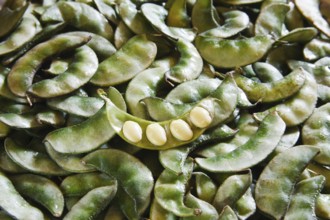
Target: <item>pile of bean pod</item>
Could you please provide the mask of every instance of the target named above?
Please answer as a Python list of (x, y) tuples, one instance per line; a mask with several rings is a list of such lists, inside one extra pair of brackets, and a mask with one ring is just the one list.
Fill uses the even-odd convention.
[(38, 220), (49, 219), (105, 219), (196, 220), (275, 219), (295, 220), (308, 219), (330, 219), (330, 0), (74, 0), (6, 0), (0, 9), (0, 219)]

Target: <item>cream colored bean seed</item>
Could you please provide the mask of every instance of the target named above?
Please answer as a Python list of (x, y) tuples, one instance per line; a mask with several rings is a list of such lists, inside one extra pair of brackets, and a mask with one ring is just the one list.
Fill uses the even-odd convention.
[(183, 141), (187, 141), (193, 138), (193, 132), (188, 123), (181, 119), (179, 119), (171, 122), (170, 126), (170, 130), (173, 136), (179, 140)]
[(200, 128), (204, 128), (210, 125), (212, 121), (212, 118), (210, 114), (205, 108), (199, 107), (197, 106), (192, 109), (189, 116), (191, 121), (196, 127)]
[(134, 143), (135, 143), (139, 142), (142, 138), (142, 130), (139, 124), (133, 121), (126, 121), (124, 124), (122, 129), (123, 131), (124, 136), (130, 141)]
[(167, 141), (166, 133), (164, 128), (160, 125), (156, 123), (155, 123), (147, 126), (146, 131), (146, 135), (148, 140), (153, 144), (159, 146), (164, 145)]

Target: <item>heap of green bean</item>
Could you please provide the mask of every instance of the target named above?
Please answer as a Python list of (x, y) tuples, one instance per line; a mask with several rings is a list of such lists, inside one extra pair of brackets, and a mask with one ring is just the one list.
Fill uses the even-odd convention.
[(0, 219), (39, 220), (47, 219), (112, 220), (121, 219), (184, 220), (307, 219), (330, 219), (330, 0), (74, 0), (6, 0), (0, 11)]

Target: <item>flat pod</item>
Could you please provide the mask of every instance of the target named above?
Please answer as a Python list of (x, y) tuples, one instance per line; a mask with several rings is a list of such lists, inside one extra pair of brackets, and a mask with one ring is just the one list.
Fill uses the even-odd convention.
[(99, 172), (88, 172), (90, 173), (78, 174), (72, 175), (67, 177), (62, 181), (60, 186), (61, 190), (66, 197), (77, 196), (83, 196), (91, 190), (95, 188), (106, 186), (112, 186), (117, 187), (117, 180), (107, 174)]
[(43, 206), (52, 213), (53, 216), (57, 217), (61, 216), (64, 209), (64, 198), (62, 193), (58, 186), (54, 182), (47, 178), (40, 176), (32, 174), (20, 174), (22, 175), (17, 175), (10, 177), (11, 180), (17, 191), (23, 195), (28, 197), (37, 202)]
[(304, 122), (312, 113), (316, 105), (317, 97), (317, 84), (315, 80), (311, 74), (304, 70), (306, 77), (305, 82), (301, 89), (293, 96), (281, 103), (263, 112), (255, 113), (254, 116), (258, 119), (262, 118), (270, 111), (277, 111), (278, 113), (285, 122), (288, 127), (295, 126), (300, 124)]
[(191, 42), (193, 41), (196, 35), (194, 30), (190, 28), (184, 28), (172, 27), (168, 26), (165, 22), (167, 15), (168, 17), (168, 12), (164, 7), (151, 3), (146, 3), (141, 6), (141, 10), (143, 14), (146, 18), (152, 25), (154, 28), (163, 34), (171, 39), (178, 40), (179, 38), (183, 38), (184, 39)]
[(159, 205), (156, 199), (155, 198), (152, 202), (150, 210), (150, 214), (149, 216), (150, 220), (175, 220), (179, 218), (173, 213), (169, 211), (164, 209), (163, 207)]
[(227, 178), (224, 181), (218, 188), (212, 203), (212, 205), (218, 210), (216, 211), (221, 212), (226, 206), (230, 206), (233, 207), (233, 206), (244, 194), (248, 189), (250, 186), (252, 182), (252, 175), (251, 170), (247, 172), (242, 174), (237, 174), (231, 175)]
[(28, 149), (18, 145), (12, 138), (6, 138), (5, 143), (5, 148), (7, 153), (12, 160), (20, 166), (29, 171), (35, 173), (39, 173), (39, 174), (59, 176), (68, 175), (69, 173), (57, 165), (46, 153), (37, 151), (32, 149)]
[(274, 3), (264, 7), (263, 7), (256, 21), (255, 26), (255, 34), (258, 35), (266, 35), (270, 34), (277, 39), (278, 38), (282, 36), (282, 30), (286, 16), (286, 15), (290, 9), (289, 4), (284, 4)]
[(324, 18), (321, 13), (319, 6), (320, 1), (318, 0), (313, 0), (306, 2), (302, 0), (295, 0), (294, 2), (296, 6), (305, 18), (310, 22), (323, 33), (329, 37), (330, 37), (330, 25)]
[(18, 60), (16, 61), (7, 77), (8, 85), (9, 89), (16, 95), (21, 97), (25, 97), (27, 92), (28, 88), (32, 85), (34, 76), (37, 71), (45, 60), (51, 57), (80, 46), (86, 43), (90, 38), (75, 36), (68, 36), (64, 34), (56, 36), (47, 41), (41, 43), (34, 47)]
[[(112, 128), (115, 132), (127, 142), (141, 148), (157, 150), (171, 148), (183, 145), (191, 142), (198, 138), (212, 122), (214, 108), (213, 99), (205, 99), (198, 103), (192, 110), (177, 118), (172, 120), (157, 122), (150, 121), (139, 118), (125, 112), (117, 108), (110, 99), (107, 98), (100, 94), (106, 100), (106, 108), (108, 119)], [(201, 117), (202, 121), (206, 121), (206, 126), (200, 126), (199, 123), (194, 122), (197, 117)], [(190, 113), (196, 108), (202, 108), (203, 112), (196, 115)]]
[(186, 145), (188, 146), (183, 146), (175, 148), (159, 151), (159, 160), (163, 167), (166, 169), (170, 170), (178, 175), (182, 174), (184, 170), (184, 165), (188, 157), (188, 155), (192, 150), (192, 146), (190, 145)]
[(181, 39), (179, 39), (176, 43), (177, 50), (179, 51), (180, 55), (180, 57), (177, 63), (172, 67), (170, 69), (165, 75), (166, 79), (170, 82), (178, 84), (187, 81), (195, 79), (201, 74), (203, 67), (203, 62), (202, 58), (197, 50), (193, 44), (188, 41)]
[(189, 28), (190, 24), (190, 18), (188, 14), (187, 7), (187, 1), (185, 0), (176, 0), (178, 1), (173, 1), (173, 2), (168, 9), (168, 15), (166, 19), (166, 22), (168, 26), (183, 28)]
[(267, 83), (263, 83), (257, 82), (244, 76), (239, 73), (234, 74), (234, 79), (237, 84), (247, 95), (248, 99), (255, 102), (259, 102), (263, 103), (280, 101), (289, 97), (293, 95), (301, 89), (305, 82), (305, 75), (304, 70), (300, 68), (293, 71), (282, 79), (273, 82)]
[(117, 190), (117, 186), (105, 186), (101, 187), (95, 188), (90, 191), (78, 201), (64, 217), (63, 220), (68, 220), (89, 219), (93, 219), (109, 204), (116, 194)]
[(138, 218), (145, 210), (149, 204), (150, 200), (150, 196), (154, 182), (151, 171), (141, 162), (137, 158), (122, 151), (113, 149), (101, 149), (93, 152), (89, 154), (82, 160), (85, 164), (90, 165), (103, 172), (117, 179), (120, 196), (118, 196), (119, 201), (119, 205), (124, 213), (129, 218)]
[(257, 61), (263, 57), (268, 51), (273, 44), (273, 40), (269, 36), (265, 36), (261, 35), (245, 39), (234, 39), (236, 40), (218, 38), (214, 37), (210, 37), (198, 36), (195, 41), (195, 45), (203, 58), (208, 62), (216, 67), (223, 68), (233, 68), (243, 66)]
[(70, 93), (78, 89), (88, 82), (93, 76), (95, 74), (98, 67), (98, 59), (94, 51), (90, 47), (86, 46), (82, 46), (75, 50), (74, 57), (72, 63), (69, 65), (67, 70), (59, 75), (51, 79), (45, 79), (33, 84), (28, 88), (27, 92), (35, 96), (43, 98), (49, 98), (56, 97)]
[(296, 184), (294, 192), (291, 198), (290, 204), (288, 209), (284, 217), (284, 220), (297, 219), (316, 219), (315, 212), (315, 205), (317, 197), (319, 196), (324, 184), (325, 177), (320, 175), (306, 179), (301, 181)]
[(237, 201), (233, 207), (239, 219), (243, 220), (247, 219), (251, 216), (256, 212), (256, 204), (254, 199), (254, 195), (252, 193), (251, 186), (238, 201), (237, 199)]
[(233, 209), (229, 206), (225, 206), (223, 210), (221, 212), (219, 216), (218, 220), (236, 220), (238, 219), (236, 214)]
[(277, 42), (282, 43), (306, 43), (310, 41), (317, 36), (318, 32), (316, 28), (312, 27), (303, 27), (301, 28), (296, 28), (291, 31), (288, 33), (278, 38)]
[(194, 172), (193, 174), (195, 177), (196, 192), (198, 197), (199, 198), (205, 201), (210, 203), (212, 202), (217, 191), (217, 186), (215, 182), (206, 174), (202, 172)]
[(28, 17), (24, 17), (22, 21), (12, 34), (10, 34), (10, 36), (0, 43), (0, 56), (2, 56), (13, 52), (17, 50), (26, 43), (30, 41), (40, 30), (41, 29), (39, 21), (34, 17), (32, 16), (26, 16)]
[(137, 74), (149, 66), (154, 60), (156, 56), (157, 50), (156, 44), (152, 41), (148, 40), (146, 35), (137, 35), (132, 38), (121, 48), (113, 55), (108, 58), (99, 64), (99, 66), (95, 74), (90, 81), (92, 84), (100, 86), (110, 86), (119, 84), (130, 80)]
[(72, 96), (64, 97), (59, 97), (47, 100), (47, 105), (52, 108), (65, 112), (69, 114), (85, 117), (90, 117), (95, 114), (101, 109), (104, 104), (104, 102), (102, 99), (94, 97), (86, 97), (74, 95), (70, 95)]
[(155, 68), (149, 68), (137, 74), (129, 83), (126, 90), (125, 94), (125, 98), (127, 102), (128, 108), (132, 115), (145, 119), (149, 118), (144, 105), (139, 101), (147, 97), (156, 96), (157, 91), (164, 81), (165, 69), (160, 67)]
[(206, 37), (227, 38), (231, 37), (239, 33), (248, 27), (250, 21), (248, 15), (244, 12), (237, 10), (234, 10), (223, 13), (222, 16), (224, 20), (224, 24), (222, 25), (218, 24), (218, 26), (214, 28), (205, 31), (199, 34), (202, 36)]
[(45, 219), (43, 213), (38, 209), (32, 206), (18, 193), (13, 184), (10, 180), (5, 174), (0, 171), (0, 183), (1, 195), (7, 195), (5, 196), (1, 196), (0, 201), (0, 207), (12, 216), (18, 219), (22, 219), (31, 220), (39, 219), (41, 220)]
[(178, 216), (183, 217), (198, 216), (201, 212), (200, 208), (188, 207), (184, 202), (186, 186), (190, 178), (193, 169), (193, 165), (192, 160), (187, 160), (184, 166), (185, 167), (184, 172), (180, 175), (178, 175), (171, 171), (172, 170), (165, 169), (158, 178), (155, 184), (154, 191), (154, 195), (156, 200), (160, 206), (166, 210), (171, 212)]
[(166, 95), (165, 99), (170, 102), (173, 103), (178, 104), (187, 103), (191, 103), (199, 101), (208, 96), (220, 85), (221, 81), (217, 78), (211, 79), (198, 79), (190, 81), (186, 81), (186, 82), (180, 84), (174, 88)]
[(255, 197), (257, 206), (260, 210), (276, 219), (281, 219), (284, 215), (289, 205), (296, 182), (304, 169), (307, 165), (317, 154), (319, 150), (310, 146), (305, 145), (301, 145), (289, 149), (277, 155), (269, 162), (260, 175), (255, 188)]
[(28, 102), (27, 99), (20, 97), (17, 96), (13, 93), (11, 91), (8, 86), (7, 77), (7, 75), (10, 71), (9, 67), (7, 70), (1, 71), (0, 78), (0, 96), (7, 99), (20, 103), (26, 103)]
[(111, 2), (112, 1), (100, 0), (95, 0), (93, 1), (97, 8), (100, 13), (104, 15), (104, 17), (112, 23), (117, 25), (119, 21), (118, 15), (116, 13), (115, 9), (112, 7)]
[(191, 19), (193, 27), (197, 29), (198, 33), (200, 33), (216, 27), (218, 26), (219, 18), (216, 9), (213, 5), (213, 0), (197, 0), (193, 7), (192, 12)]
[(212, 157), (206, 158), (197, 158), (195, 159), (198, 165), (204, 169), (214, 172), (226, 172), (241, 171), (251, 167), (257, 164), (263, 160), (274, 150), (281, 138), (284, 133), (286, 127), (285, 124), (278, 114), (274, 113), (275, 114), (269, 114), (262, 122), (259, 127), (257, 131), (246, 143), (234, 150), (224, 155), (220, 155)]
[(308, 60), (310, 61), (320, 59), (318, 58), (326, 57), (330, 55), (330, 42), (329, 40), (325, 40), (316, 38), (306, 44), (303, 50), (304, 57)]
[(114, 44), (117, 49), (120, 49), (128, 40), (134, 36), (134, 34), (127, 26), (123, 21), (120, 21), (118, 25), (115, 30), (114, 37)]
[(86, 155), (74, 154), (66, 154), (60, 153), (56, 151), (46, 142), (44, 143), (45, 147), (48, 154), (53, 161), (60, 167), (64, 170), (74, 173), (82, 173), (91, 172), (95, 170), (93, 167), (90, 167), (85, 165), (81, 163), (81, 159)]
[(44, 127), (44, 125), (39, 122), (36, 117), (35, 113), (18, 114), (14, 113), (3, 113), (1, 114), (0, 115), (0, 121), (8, 126), (12, 127), (13, 128), (24, 129), (37, 128)]
[(320, 154), (316, 156), (314, 160), (322, 164), (330, 165), (329, 161), (330, 155), (330, 149), (328, 148), (329, 138), (329, 134), (330, 130), (328, 129), (330, 121), (330, 103), (321, 106), (315, 109), (313, 113), (304, 124), (302, 130), (302, 136), (303, 144), (312, 145), (320, 149)]
[(276, 68), (272, 65), (268, 63), (264, 62), (257, 62), (252, 64), (252, 67), (256, 75), (260, 80), (262, 82), (271, 82), (279, 80), (283, 78), (283, 76), (281, 72)]
[(329, 219), (330, 217), (330, 205), (329, 200), (330, 202), (330, 198), (329, 194), (318, 194), (320, 195), (316, 198), (315, 211), (317, 216), (322, 218)]
[(104, 16), (95, 9), (87, 4), (76, 2), (57, 2), (56, 4), (50, 7), (42, 14), (41, 19), (42, 22), (65, 22), (77, 28), (100, 35), (104, 37), (109, 40), (111, 40), (113, 36), (113, 31), (111, 26), (108, 22)]

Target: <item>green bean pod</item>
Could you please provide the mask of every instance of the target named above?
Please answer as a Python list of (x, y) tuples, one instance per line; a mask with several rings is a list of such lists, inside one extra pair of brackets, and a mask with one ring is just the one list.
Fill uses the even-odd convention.
[(200, 33), (208, 30), (217, 27), (220, 20), (219, 16), (217, 13), (216, 9), (213, 5), (213, 0), (197, 0), (193, 7), (192, 12), (191, 19), (193, 27), (197, 29), (198, 33)]
[(218, 24), (218, 26), (214, 28), (205, 31), (199, 34), (202, 36), (207, 37), (224, 38), (228, 38), (235, 35), (239, 33), (248, 27), (250, 20), (247, 14), (244, 12), (237, 10), (234, 10), (223, 13), (222, 15), (224, 19), (224, 24), (222, 25)]
[(286, 128), (285, 124), (281, 118), (277, 113), (269, 114), (262, 122), (256, 133), (244, 144), (238, 148), (224, 155), (220, 155), (208, 158), (197, 158), (195, 159), (198, 165), (207, 170), (215, 172), (226, 172), (241, 171), (245, 169), (249, 168), (257, 164), (266, 158), (275, 148), (279, 142)]
[(187, 11), (187, 0), (177, 0), (176, 2), (175, 0), (168, 10), (168, 14), (166, 20), (167, 25), (173, 27), (185, 28), (189, 28), (190, 26), (190, 18)]
[(148, 207), (150, 200), (150, 195), (153, 188), (154, 181), (150, 170), (141, 162), (137, 158), (122, 151), (113, 149), (101, 149), (88, 154), (82, 161), (86, 164), (94, 167), (98, 170), (117, 179), (118, 181), (118, 190), (116, 199), (121, 209), (127, 218), (132, 219), (138, 219), (146, 209)]
[(146, 35), (137, 35), (132, 38), (119, 50), (113, 55), (99, 64), (99, 66), (95, 74), (90, 81), (93, 84), (100, 86), (110, 86), (119, 84), (127, 81), (131, 79), (138, 73), (146, 68), (152, 63), (155, 58), (157, 51), (156, 45), (152, 41), (148, 40)]
[(61, 1), (50, 7), (42, 14), (41, 19), (42, 22), (65, 22), (77, 28), (100, 35), (104, 37), (109, 40), (112, 40), (113, 36), (113, 29), (104, 16), (95, 9), (89, 5), (77, 2), (63, 2)]
[(171, 39), (177, 40), (180, 38), (184, 39), (191, 42), (193, 41), (196, 35), (194, 30), (190, 28), (169, 27), (166, 23), (165, 21), (167, 16), (168, 16), (168, 12), (164, 7), (151, 3), (146, 3), (141, 6), (141, 10), (143, 14), (146, 18), (152, 25), (154, 28), (163, 34)]
[(223, 210), (221, 212), (219, 216), (218, 220), (238, 220), (237, 216), (233, 209), (229, 206), (225, 206)]
[(234, 206), (234, 209), (238, 217), (238, 218), (243, 220), (247, 219), (256, 212), (256, 204), (254, 198), (253, 194), (252, 196), (252, 192), (251, 188), (248, 188), (248, 189), (241, 198), (238, 199)]
[(64, 198), (62, 193), (58, 186), (54, 182), (47, 178), (40, 176), (32, 174), (20, 174), (22, 175), (17, 175), (10, 177), (11, 180), (17, 191), (23, 195), (28, 197), (37, 202), (43, 206), (52, 213), (53, 216), (58, 217), (62, 215), (64, 208)]
[(95, 188), (106, 186), (113, 186), (117, 187), (117, 181), (112, 177), (106, 174), (98, 172), (89, 172), (91, 173), (78, 174), (72, 175), (67, 177), (62, 181), (60, 186), (61, 190), (65, 196), (83, 196), (91, 190)]
[(29, 17), (24, 17), (22, 21), (12, 34), (5, 40), (1, 42), (0, 43), (0, 56), (2, 56), (13, 52), (18, 50), (21, 46), (30, 41), (41, 29), (39, 21), (33, 16), (27, 16)]
[(261, 59), (267, 52), (273, 44), (273, 40), (268, 36), (260, 35), (245, 39), (235, 39), (235, 40), (204, 36), (198, 36), (195, 41), (195, 45), (203, 58), (208, 62), (216, 67), (223, 68), (233, 68), (243, 66), (257, 61)]
[(178, 219), (177, 216), (173, 215), (175, 214), (163, 208), (158, 203), (156, 199), (154, 199), (151, 205), (150, 213), (149, 218), (150, 216), (150, 220), (176, 220)]
[(202, 58), (193, 44), (189, 42), (182, 39), (180, 39), (176, 42), (176, 46), (180, 54), (180, 56), (179, 60), (175, 66), (171, 67), (169, 71), (167, 71), (165, 75), (166, 79), (170, 82), (179, 84), (180, 83), (191, 80), (195, 79), (201, 74), (203, 67), (203, 62)]
[(295, 186), (295, 190), (291, 198), (290, 204), (288, 209), (285, 214), (284, 220), (297, 219), (316, 219), (315, 210), (315, 205), (317, 197), (319, 196), (324, 184), (325, 177), (320, 175), (318, 176), (312, 177), (301, 181)]
[(112, 128), (115, 132), (127, 142), (141, 148), (156, 150), (172, 148), (186, 144), (191, 142), (198, 138), (212, 122), (214, 111), (214, 99), (210, 98), (204, 99), (195, 106), (192, 110), (177, 118), (172, 120), (157, 122), (150, 121), (138, 118), (121, 110), (115, 106), (111, 99), (105, 97), (100, 90), (100, 95), (106, 100), (106, 108), (108, 119)]
[(329, 219), (330, 217), (330, 205), (329, 200), (330, 202), (330, 198), (329, 194), (319, 194), (319, 195), (316, 199), (315, 210), (316, 216), (321, 217), (319, 218)]
[(38, 219), (42, 220), (45, 219), (43, 213), (38, 209), (32, 206), (18, 193), (13, 184), (10, 180), (5, 174), (0, 171), (0, 176), (1, 194), (7, 196), (1, 196), (0, 201), (0, 207), (8, 213), (15, 218), (19, 219), (34, 220)]
[(307, 145), (302, 145), (287, 150), (277, 155), (269, 162), (260, 175), (255, 188), (255, 195), (257, 206), (260, 210), (276, 219), (281, 219), (285, 214), (288, 208), (289, 204), (294, 188), (295, 183), (305, 167), (317, 154), (320, 150)]
[(127, 26), (123, 21), (120, 21), (116, 29), (115, 28), (114, 39), (114, 44), (117, 49), (120, 49), (123, 45), (129, 41), (129, 39), (133, 37), (134, 35), (134, 34)]
[(245, 92), (249, 100), (256, 102), (258, 101), (263, 103), (280, 101), (289, 97), (293, 95), (301, 89), (305, 82), (305, 74), (303, 69), (300, 68), (293, 71), (282, 79), (273, 82), (267, 83), (260, 83), (246, 77), (245, 77), (238, 73), (235, 73), (234, 76), (235, 81), (240, 88)]
[(14, 94), (21, 97), (25, 97), (28, 89), (32, 84), (34, 75), (45, 60), (52, 56), (60, 54), (60, 53), (80, 46), (90, 40), (90, 38), (75, 36), (68, 36), (64, 35), (59, 35), (45, 42), (39, 44), (29, 51), (14, 64), (9, 74), (7, 79), (9, 88)]
[(117, 188), (116, 184), (115, 186), (106, 186), (95, 188), (90, 191), (78, 201), (64, 217), (63, 220), (68, 220), (89, 219), (93, 219), (109, 204), (116, 194)]
[(76, 49), (74, 56), (73, 61), (65, 72), (51, 79), (45, 79), (33, 84), (28, 88), (27, 93), (31, 94), (38, 97), (45, 98), (50, 98), (59, 96), (67, 94), (79, 88), (88, 82), (93, 76), (96, 72), (98, 65), (98, 60), (96, 54), (89, 46), (83, 46)]

